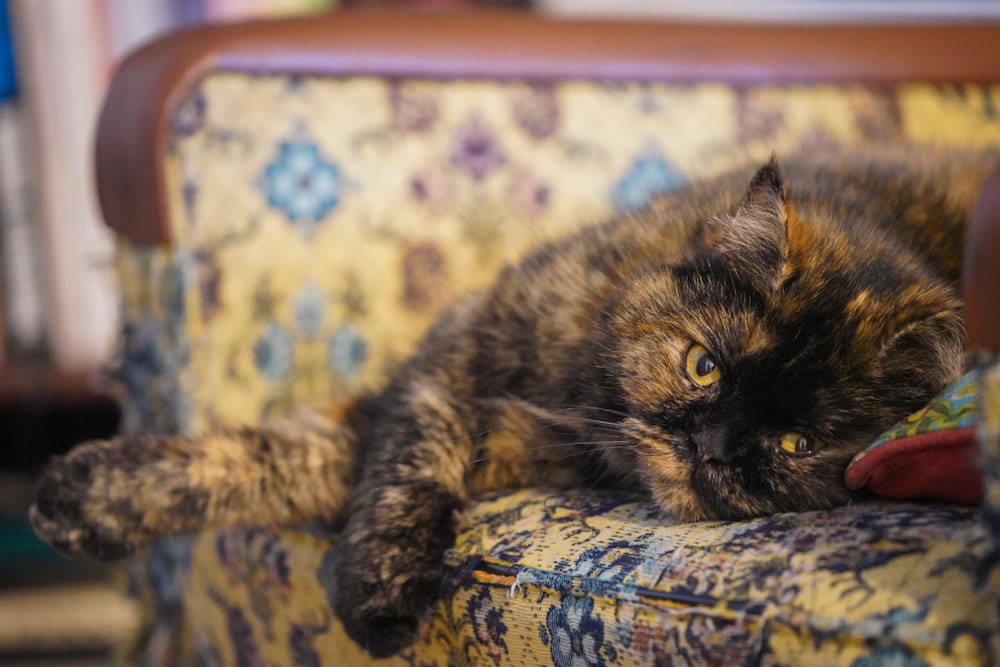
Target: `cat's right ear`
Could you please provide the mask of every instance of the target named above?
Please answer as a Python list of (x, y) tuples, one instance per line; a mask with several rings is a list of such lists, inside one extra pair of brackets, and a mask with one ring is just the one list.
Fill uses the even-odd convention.
[(765, 224), (769, 225), (776, 221), (781, 221), (782, 234), (788, 235), (784, 229), (787, 222), (787, 195), (776, 156), (772, 155), (769, 161), (756, 172), (749, 185), (740, 211), (749, 215), (760, 216)]
[(788, 205), (786, 192), (777, 160), (773, 155), (769, 162), (760, 168), (751, 179), (743, 200), (734, 215), (723, 222), (724, 228), (715, 251), (739, 273), (763, 290), (773, 289), (780, 283), (782, 272), (788, 253)]

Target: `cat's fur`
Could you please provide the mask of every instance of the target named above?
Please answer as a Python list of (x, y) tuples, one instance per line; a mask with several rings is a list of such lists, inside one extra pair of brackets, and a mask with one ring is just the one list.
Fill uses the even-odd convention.
[[(280, 524), (317, 520), (344, 524), (345, 550), (337, 581), (337, 610), (348, 633), (377, 657), (391, 654), (410, 641), (443, 576), (442, 554), (453, 544), (462, 506), (476, 492), (518, 485), (619, 484), (647, 489), (662, 510), (682, 519), (735, 519), (776, 512), (831, 507), (850, 499), (841, 478), (849, 459), (883, 429), (916, 409), (963, 371), (965, 339), (959, 281), (965, 224), (989, 163), (983, 160), (906, 153), (875, 160), (791, 161), (783, 174), (775, 162), (699, 184), (655, 202), (647, 212), (591, 228), (541, 248), (501, 275), (491, 290), (465, 297), (445, 314), (384, 389), (342, 408), (270, 424), (200, 436), (145, 437), (88, 443), (50, 465), (40, 481), (32, 518), (36, 530), (63, 551), (116, 559), (166, 533), (243, 523)], [(783, 439), (807, 450), (796, 455), (782, 450)]]

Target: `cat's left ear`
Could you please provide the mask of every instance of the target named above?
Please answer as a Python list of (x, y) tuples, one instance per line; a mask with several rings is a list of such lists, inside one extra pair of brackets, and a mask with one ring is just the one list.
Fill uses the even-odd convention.
[(733, 268), (763, 290), (773, 289), (780, 283), (782, 272), (788, 253), (788, 207), (787, 196), (776, 157), (772, 156), (769, 162), (760, 168), (752, 178), (743, 200), (733, 217), (727, 221), (719, 245), (715, 248)]

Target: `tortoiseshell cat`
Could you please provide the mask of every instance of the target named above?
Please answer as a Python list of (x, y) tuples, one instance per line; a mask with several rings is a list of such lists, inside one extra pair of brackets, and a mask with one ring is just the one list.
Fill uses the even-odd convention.
[(783, 176), (776, 161), (699, 184), (661, 199), (643, 213), (586, 229), (571, 237), (546, 245), (500, 275), (492, 289), (466, 297), (445, 314), (383, 389), (343, 407), (270, 424), (192, 437), (154, 436), (87, 443), (50, 465), (39, 483), (31, 520), (39, 533), (64, 552), (116, 559), (163, 534), (243, 523), (275, 525), (317, 520), (343, 525), (345, 549), (337, 580), (337, 611), (348, 633), (375, 656), (387, 656), (410, 642), (443, 577), (442, 554), (453, 544), (462, 506), (475, 492), (512, 486), (615, 484), (646, 489), (664, 512), (684, 520), (741, 518), (777, 512), (832, 507), (850, 499), (841, 479), (849, 459), (883, 429), (919, 407), (963, 371), (965, 335), (958, 287), (965, 225), (990, 163), (979, 157), (904, 152), (875, 160), (859, 158), (789, 162)]

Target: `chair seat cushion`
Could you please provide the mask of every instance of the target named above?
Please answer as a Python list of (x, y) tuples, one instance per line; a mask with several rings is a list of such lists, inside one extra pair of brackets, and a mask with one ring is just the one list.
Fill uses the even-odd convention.
[[(617, 665), (636, 664), (756, 664), (763, 657), (784, 664), (850, 664), (987, 664), (992, 598), (976, 575), (988, 541), (973, 508), (878, 501), (823, 512), (791, 513), (745, 522), (674, 523), (643, 499), (606, 491), (526, 489), (482, 499), (467, 509), (457, 545), (447, 556), (449, 571), (440, 598), (414, 645), (389, 663), (420, 665), (489, 664)], [(347, 640), (331, 611), (338, 537), (317, 529), (291, 530), (233, 529), (165, 541), (131, 566), (137, 593), (155, 598), (164, 636), (184, 637), (201, 661), (249, 664), (368, 664), (368, 657)], [(146, 651), (165, 649), (147, 641)]]

